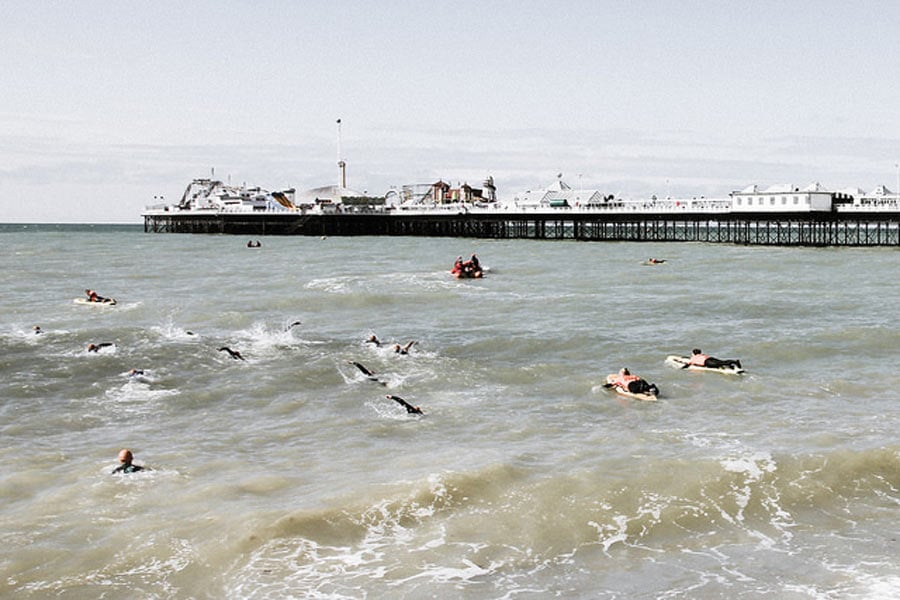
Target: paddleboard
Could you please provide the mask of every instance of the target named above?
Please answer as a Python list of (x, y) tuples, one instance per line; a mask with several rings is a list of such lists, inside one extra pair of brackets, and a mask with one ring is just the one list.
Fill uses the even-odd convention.
[(616, 393), (634, 399), (642, 401), (654, 402), (658, 400), (657, 396), (647, 393), (633, 393), (613, 384), (617, 375), (609, 374), (606, 379), (607, 387), (613, 389)]
[(694, 365), (689, 365), (690, 358), (674, 355), (668, 355), (665, 362), (671, 366), (678, 368), (686, 368), (689, 370), (715, 372), (725, 374), (742, 374), (746, 372), (745, 369), (735, 366), (714, 368)]
[(99, 302), (93, 302), (86, 298), (75, 298), (73, 301), (74, 303), (79, 304), (95, 306), (112, 306), (116, 305), (115, 299), (109, 299), (105, 301)]

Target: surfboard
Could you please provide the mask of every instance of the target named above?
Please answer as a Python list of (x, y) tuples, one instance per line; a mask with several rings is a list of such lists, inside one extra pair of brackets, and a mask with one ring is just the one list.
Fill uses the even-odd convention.
[(742, 374), (746, 372), (745, 369), (734, 366), (714, 368), (694, 365), (689, 365), (690, 358), (674, 355), (668, 355), (665, 362), (671, 366), (678, 368), (686, 368), (689, 370), (715, 372), (725, 374)]
[(73, 299), (73, 303), (79, 304), (95, 306), (112, 306), (116, 305), (115, 299), (108, 299), (107, 301), (97, 302), (93, 302), (86, 298), (77, 298)]
[(616, 385), (612, 385), (616, 378), (616, 374), (609, 374), (606, 379), (607, 387), (614, 390), (617, 393), (623, 396), (642, 401), (654, 402), (658, 400), (657, 396), (647, 393), (632, 393)]

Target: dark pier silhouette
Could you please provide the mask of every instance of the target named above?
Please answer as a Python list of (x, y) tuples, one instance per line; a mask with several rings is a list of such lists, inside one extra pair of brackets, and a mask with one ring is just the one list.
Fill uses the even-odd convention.
[(674, 242), (700, 242), (748, 245), (805, 246), (900, 246), (900, 212), (873, 212), (718, 213), (685, 212), (674, 214), (618, 211), (572, 211), (552, 210), (507, 212), (501, 211), (467, 212), (367, 211), (320, 213), (287, 213), (279, 212), (202, 214), (190, 211), (144, 215), (144, 231), (155, 233), (190, 233), (251, 235), (359, 236), (363, 235), (599, 241)]

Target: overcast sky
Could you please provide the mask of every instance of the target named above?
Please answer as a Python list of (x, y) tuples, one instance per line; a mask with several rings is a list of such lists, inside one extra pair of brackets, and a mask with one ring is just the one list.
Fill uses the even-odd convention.
[(391, 186), (443, 180), (477, 185), (492, 174), (502, 197), (551, 184), (560, 171), (570, 184), (635, 198), (656, 194), (723, 196), (754, 183), (805, 185), (815, 180), (830, 188), (897, 186), (900, 142), (900, 4), (885, 2), (717, 2), (571, 1), (347, 2), (335, 1), (53, 2), (5, 0), (0, 8), (0, 222), (140, 222), (140, 212), (159, 195), (176, 202), (191, 179), (210, 175), (271, 189), (316, 187), (337, 182), (337, 118), (342, 118), (342, 147), (351, 188), (381, 195)]

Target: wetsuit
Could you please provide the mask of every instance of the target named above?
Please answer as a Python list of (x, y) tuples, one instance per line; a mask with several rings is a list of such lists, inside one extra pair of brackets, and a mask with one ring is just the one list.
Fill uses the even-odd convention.
[(87, 351), (92, 352), (98, 353), (100, 349), (108, 347), (114, 346), (114, 344), (109, 342), (103, 342), (98, 344), (89, 344)]
[(409, 403), (404, 399), (398, 396), (392, 395), (387, 395), (386, 398), (396, 401), (398, 403), (406, 409), (407, 413), (412, 414), (423, 414), (422, 410), (418, 406), (414, 406)]
[(658, 395), (658, 390), (655, 384), (651, 384), (642, 379), (639, 379), (628, 382), (627, 386), (627, 390), (632, 393)]
[(112, 474), (123, 473), (132, 473), (144, 470), (144, 467), (138, 465), (132, 464), (123, 464), (118, 467), (112, 471)]
[(703, 352), (694, 352), (685, 366), (685, 368), (692, 366), (697, 366), (716, 369), (719, 368), (728, 368), (733, 367), (738, 368), (742, 368), (740, 361), (735, 359), (718, 359), (702, 353)]

